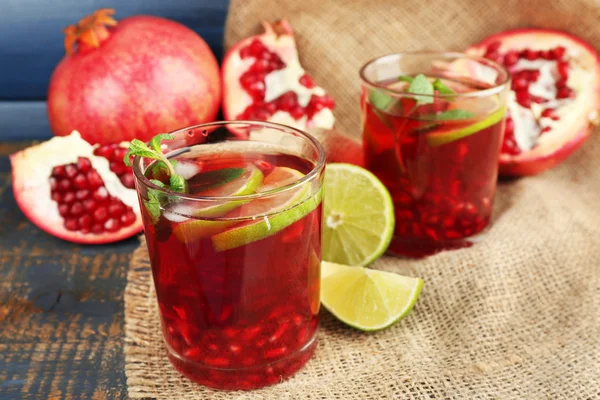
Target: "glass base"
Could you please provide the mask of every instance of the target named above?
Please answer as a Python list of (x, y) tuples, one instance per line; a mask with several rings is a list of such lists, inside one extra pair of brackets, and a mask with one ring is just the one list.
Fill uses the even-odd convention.
[(227, 369), (210, 367), (190, 360), (178, 354), (165, 343), (168, 357), (171, 363), (179, 372), (192, 381), (208, 387), (224, 390), (246, 390), (255, 389), (279, 383), (291, 376), (303, 367), (314, 354), (317, 345), (316, 332), (312, 339), (301, 349), (275, 362), (246, 368), (235, 368)]
[(489, 228), (489, 224), (484, 230), (472, 236), (450, 241), (437, 241), (418, 238), (410, 238), (399, 236), (394, 236), (387, 250), (387, 253), (396, 256), (414, 258), (422, 258), (448, 250), (455, 250), (470, 247), (474, 244), (482, 240)]

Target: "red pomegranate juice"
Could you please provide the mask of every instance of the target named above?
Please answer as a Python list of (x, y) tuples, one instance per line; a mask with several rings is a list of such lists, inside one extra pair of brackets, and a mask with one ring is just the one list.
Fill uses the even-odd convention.
[[(276, 195), (270, 201), (284, 210), (269, 213), (268, 217), (253, 215), (258, 200), (251, 200), (208, 220), (224, 225), (205, 234), (202, 230), (181, 229), (181, 225), (204, 220), (186, 215), (177, 209), (178, 205), (164, 207), (158, 219), (152, 217), (144, 206), (146, 234), (165, 341), (170, 361), (185, 376), (204, 385), (221, 389), (252, 389), (280, 382), (298, 370), (308, 361), (315, 349), (319, 306), (321, 242), (321, 205), (318, 193), (295, 203), (291, 200), (283, 208)], [(247, 153), (193, 158), (185, 158), (185, 164), (195, 163), (201, 172), (189, 179), (190, 193), (202, 195), (208, 186), (218, 188), (219, 182), (205, 182), (218, 176), (204, 173), (258, 168), (264, 176), (262, 186), (279, 167), (306, 175), (314, 166), (307, 161), (295, 156), (279, 154), (273, 155)], [(250, 233), (242, 244), (234, 243), (227, 249), (218, 248), (216, 236), (230, 230), (251, 225), (267, 218), (272, 222), (269, 228), (277, 232), (258, 239)], [(280, 217), (299, 207), (304, 207), (295, 217)], [(306, 208), (307, 202), (313, 202), (314, 206)], [(194, 214), (188, 207), (184, 213)]]
[[(388, 188), (394, 201), (396, 223), (394, 236), (389, 251), (395, 254), (413, 257), (423, 257), (443, 250), (468, 246), (472, 244), (466, 239), (483, 231), (490, 221), (497, 177), (498, 159), (504, 127), (503, 111), (489, 99), (454, 99), (450, 101), (435, 99), (432, 104), (419, 104), (412, 98), (400, 98), (393, 104), (381, 109), (373, 106), (368, 88), (364, 88), (361, 103), (363, 115), (363, 140), (366, 165)], [(448, 113), (452, 109), (469, 110), (469, 118), (452, 119), (451, 115), (464, 115)], [(468, 92), (470, 88), (463, 84), (455, 85), (446, 81), (457, 92)], [(443, 139), (444, 134), (454, 138), (449, 140)]]

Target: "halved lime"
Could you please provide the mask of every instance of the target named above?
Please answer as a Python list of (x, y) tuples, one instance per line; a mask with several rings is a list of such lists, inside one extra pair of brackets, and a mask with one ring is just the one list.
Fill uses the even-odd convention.
[(500, 107), (490, 114), (485, 118), (463, 128), (447, 130), (437, 130), (432, 133), (427, 134), (426, 138), (429, 145), (434, 147), (449, 143), (465, 137), (478, 132), (495, 124), (502, 120), (506, 113), (506, 107)]
[(391, 240), (394, 229), (394, 208), (390, 194), (378, 178), (370, 172), (360, 167), (349, 164), (333, 163), (328, 164), (325, 175), (324, 191), (323, 260), (333, 262), (350, 265), (364, 266), (374, 261), (385, 252)]
[(416, 303), (423, 285), (423, 279), (404, 276), (389, 272), (365, 268), (322, 262), (321, 269), (321, 301), (324, 307), (343, 323), (363, 331), (373, 331), (383, 329), (392, 325), (407, 315)]
[[(242, 246), (255, 241), (271, 236), (304, 217), (316, 208), (321, 201), (320, 192), (310, 197), (310, 184), (305, 184), (270, 197), (253, 200), (242, 208), (242, 214), (247, 217), (260, 216), (255, 220), (246, 222), (213, 236), (212, 241), (216, 251), (222, 251)], [(301, 172), (287, 167), (276, 167), (265, 179), (262, 186), (257, 192), (270, 190), (286, 186), (304, 176)]]
[[(263, 174), (257, 167), (251, 165), (247, 168), (228, 168), (202, 173), (206, 179), (197, 179), (196, 190), (192, 187), (194, 194), (209, 197), (232, 196), (240, 196), (255, 193), (263, 182)], [(226, 220), (194, 219), (190, 218), (178, 224), (173, 228), (173, 232), (180, 241), (186, 243), (211, 236), (239, 223), (238, 221)], [(246, 199), (239, 201), (223, 201), (207, 207), (197, 208), (187, 204), (180, 204), (172, 206), (168, 212), (180, 215), (183, 220), (187, 214), (199, 218), (208, 218), (222, 216), (246, 203)], [(196, 192), (200, 184), (206, 186), (204, 191)]]

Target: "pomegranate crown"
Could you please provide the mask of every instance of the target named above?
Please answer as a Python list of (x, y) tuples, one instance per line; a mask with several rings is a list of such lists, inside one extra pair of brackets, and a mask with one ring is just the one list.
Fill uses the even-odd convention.
[(80, 19), (77, 24), (70, 25), (63, 30), (65, 37), (64, 42), (66, 53), (69, 55), (73, 54), (75, 44), (82, 46), (95, 48), (99, 47), (100, 43), (109, 36), (108, 28), (117, 25), (117, 21), (111, 17), (116, 13), (114, 9), (105, 8), (97, 10), (92, 14)]

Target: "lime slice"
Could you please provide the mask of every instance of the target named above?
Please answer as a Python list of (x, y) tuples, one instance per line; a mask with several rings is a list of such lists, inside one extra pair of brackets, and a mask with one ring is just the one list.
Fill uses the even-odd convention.
[[(263, 181), (263, 173), (256, 167), (252, 165), (248, 168), (230, 168), (206, 172), (206, 179), (198, 180), (207, 186), (206, 190), (195, 194), (209, 197), (232, 196), (240, 196), (254, 193)], [(182, 243), (188, 243), (211, 236), (239, 223), (239, 221), (229, 220), (194, 219), (190, 218), (176, 225), (173, 229), (174, 234)], [(212, 206), (196, 209), (188, 205), (176, 205), (169, 211), (184, 215), (192, 215), (198, 218), (209, 218), (222, 216), (246, 203), (247, 200), (222, 202)], [(218, 182), (228, 182), (222, 185)]]
[(426, 138), (429, 145), (434, 147), (449, 143), (465, 137), (478, 132), (502, 120), (506, 112), (506, 107), (499, 108), (484, 119), (460, 129), (445, 131), (436, 131), (427, 135)]
[[(199, 196), (210, 197), (239, 196), (251, 194), (255, 193), (263, 182), (263, 173), (256, 167), (252, 165), (245, 169), (241, 168), (231, 168), (225, 169), (237, 173), (240, 169), (242, 172), (238, 177), (225, 184), (211, 188), (207, 190), (193, 193)], [(201, 208), (192, 214), (197, 217), (216, 217), (224, 215), (247, 202), (248, 201), (228, 201), (212, 206)], [(210, 174), (218, 171), (210, 171), (205, 174)], [(220, 169), (218, 172), (224, 171)]]
[(370, 172), (360, 167), (348, 164), (334, 163), (327, 165), (325, 176), (324, 193), (323, 260), (342, 264), (364, 266), (374, 261), (385, 252), (391, 240), (394, 229), (394, 209), (390, 194), (378, 178)]
[(423, 279), (404, 276), (393, 273), (365, 268), (322, 262), (321, 269), (321, 301), (324, 307), (343, 323), (363, 331), (373, 331), (383, 329), (392, 325), (404, 317), (410, 312), (417, 300), (421, 291), (423, 283)]
[[(275, 234), (307, 215), (317, 207), (321, 201), (321, 192), (309, 197), (310, 193), (310, 184), (304, 184), (298, 187), (267, 198), (257, 199), (244, 206), (242, 212), (243, 216), (262, 216), (254, 220), (243, 223), (233, 228), (217, 234), (213, 236), (212, 241), (216, 251), (223, 251), (242, 246), (252, 242), (260, 240)], [(262, 186), (257, 192), (270, 190), (286, 186), (291, 183), (296, 181), (304, 176), (301, 172), (287, 167), (276, 167), (265, 179)]]

